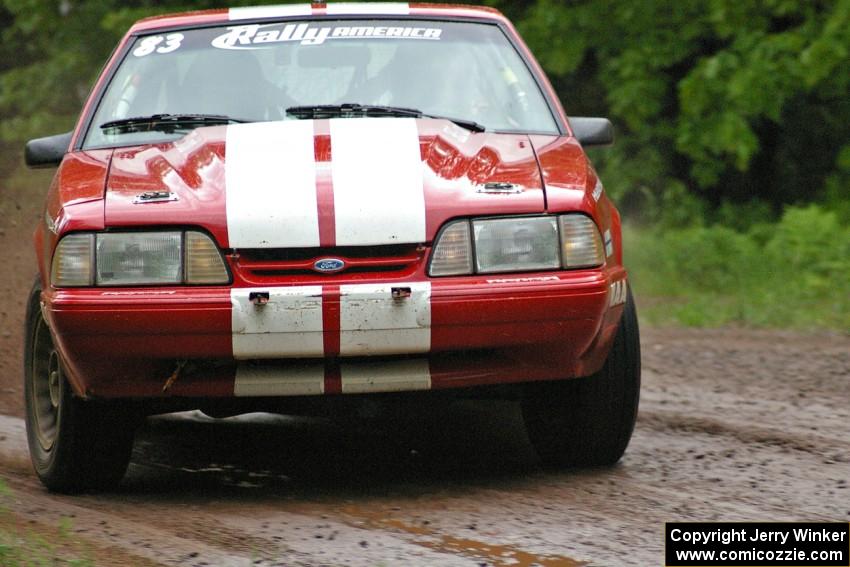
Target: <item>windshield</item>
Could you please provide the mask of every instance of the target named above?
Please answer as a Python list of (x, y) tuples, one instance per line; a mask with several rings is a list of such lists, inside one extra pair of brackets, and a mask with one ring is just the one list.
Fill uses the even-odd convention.
[(102, 98), (85, 139), (85, 147), (134, 144), (171, 139), (205, 123), (193, 122), (165, 129), (100, 127), (110, 121), (157, 115), (213, 115), (243, 121), (268, 121), (300, 118), (287, 114), (286, 109), (297, 106), (352, 104), (404, 107), (418, 110), (425, 114), (473, 121), (491, 131), (558, 133), (557, 125), (539, 88), (522, 59), (499, 28), (491, 24), (383, 19), (284, 22), (185, 30), (137, 37)]

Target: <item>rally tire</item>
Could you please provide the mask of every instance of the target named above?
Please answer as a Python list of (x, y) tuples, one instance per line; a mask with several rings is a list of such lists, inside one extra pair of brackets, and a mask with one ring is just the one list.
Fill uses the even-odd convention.
[(31, 293), (27, 313), (24, 366), (24, 383), (27, 439), (34, 468), (42, 483), (52, 492), (71, 493), (112, 488), (118, 485), (125, 473), (130, 459), (134, 436), (134, 419), (120, 404), (86, 401), (74, 394), (62, 371), (62, 362), (40, 307), (40, 286), (37, 282)]
[(591, 377), (527, 385), (522, 404), (523, 416), (530, 441), (544, 465), (562, 467), (606, 466), (615, 464), (622, 456), (632, 436), (638, 410), (641, 370), (638, 320), (630, 288), (618, 330), (610, 352), (602, 369)]

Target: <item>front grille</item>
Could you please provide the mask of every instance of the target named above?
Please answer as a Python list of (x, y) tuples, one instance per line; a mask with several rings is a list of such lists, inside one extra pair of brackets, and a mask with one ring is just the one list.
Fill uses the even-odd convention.
[[(319, 248), (255, 249), (240, 249), (234, 254), (235, 264), (242, 273), (250, 278), (303, 277), (331, 277), (335, 275), (385, 273), (396, 276), (412, 273), (425, 257), (426, 247), (416, 244), (404, 244), (402, 245), (367, 246), (354, 246)], [(346, 263), (341, 271), (328, 273), (314, 270), (315, 261), (328, 258), (339, 259)]]
[(327, 275), (333, 275), (341, 273), (352, 274), (375, 273), (398, 272), (404, 271), (406, 266), (400, 265), (395, 266), (354, 266), (338, 272), (324, 273), (313, 270), (295, 269), (261, 270), (252, 270), (252, 274), (263, 277), (288, 276), (304, 276)]
[(404, 257), (415, 253), (419, 245), (414, 244), (404, 244), (402, 245), (363, 246), (351, 246), (320, 248), (289, 248), (251, 249), (239, 250), (240, 255), (253, 261), (283, 262), (314, 261), (321, 258), (331, 257), (354, 260), (359, 259)]

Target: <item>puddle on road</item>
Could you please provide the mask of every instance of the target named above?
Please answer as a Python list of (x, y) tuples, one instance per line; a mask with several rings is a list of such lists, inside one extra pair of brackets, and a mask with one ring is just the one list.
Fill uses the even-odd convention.
[(349, 506), (342, 509), (341, 513), (353, 518), (360, 528), (399, 530), (417, 537), (411, 542), (438, 552), (467, 556), (473, 559), (485, 561), (487, 566), (498, 567), (586, 567), (588, 563), (560, 555), (538, 554), (531, 553), (511, 545), (492, 544), (466, 538), (460, 538), (442, 534), (423, 526), (411, 525), (401, 520), (383, 517), (358, 507)]
[[(163, 475), (170, 474), (168, 487), (180, 486), (203, 493), (203, 485), (255, 490), (262, 497), (275, 493), (286, 499), (288, 510), (314, 516), (332, 512), (336, 520), (357, 528), (398, 534), (407, 543), (436, 552), (462, 558), (490, 567), (583, 567), (589, 564), (563, 555), (532, 553), (516, 545), (492, 543), (446, 534), (414, 521), (406, 522), (377, 502), (364, 505), (344, 504), (340, 509), (339, 500), (355, 494), (383, 494), (389, 489), (403, 497), (410, 496), (409, 479), (415, 479), (413, 493), (432, 492), (435, 487), (445, 487), (445, 480), (471, 479), (472, 485), (500, 478), (492, 469), (511, 470), (511, 462), (505, 462), (501, 449), (485, 454), (485, 459), (470, 458), (469, 443), (448, 444), (461, 463), (476, 465), (485, 461), (492, 465), (486, 474), (477, 472), (466, 478), (454, 468), (442, 467), (443, 459), (436, 459), (435, 444), (445, 454), (446, 440), (441, 438), (422, 446), (430, 450), (432, 461), (410, 458), (410, 448), (421, 446), (403, 435), (394, 436), (379, 429), (377, 434), (384, 442), (376, 444), (374, 431), (366, 428), (352, 431), (322, 424), (296, 430), (293, 421), (257, 422), (232, 419), (220, 423), (190, 414), (189, 419), (158, 419), (137, 440), (134, 463), (140, 484), (156, 490), (163, 484)], [(327, 501), (329, 497), (332, 503), (319, 513), (310, 500)], [(336, 455), (334, 459), (325, 459), (328, 454)], [(239, 491), (240, 498), (249, 493)], [(511, 482), (517, 477), (509, 474)]]

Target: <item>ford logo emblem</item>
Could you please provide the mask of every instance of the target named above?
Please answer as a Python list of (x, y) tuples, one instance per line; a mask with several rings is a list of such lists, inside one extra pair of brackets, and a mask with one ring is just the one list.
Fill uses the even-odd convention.
[(345, 263), (343, 260), (334, 258), (326, 258), (317, 260), (314, 264), (314, 270), (324, 273), (332, 273), (342, 271), (345, 267)]

